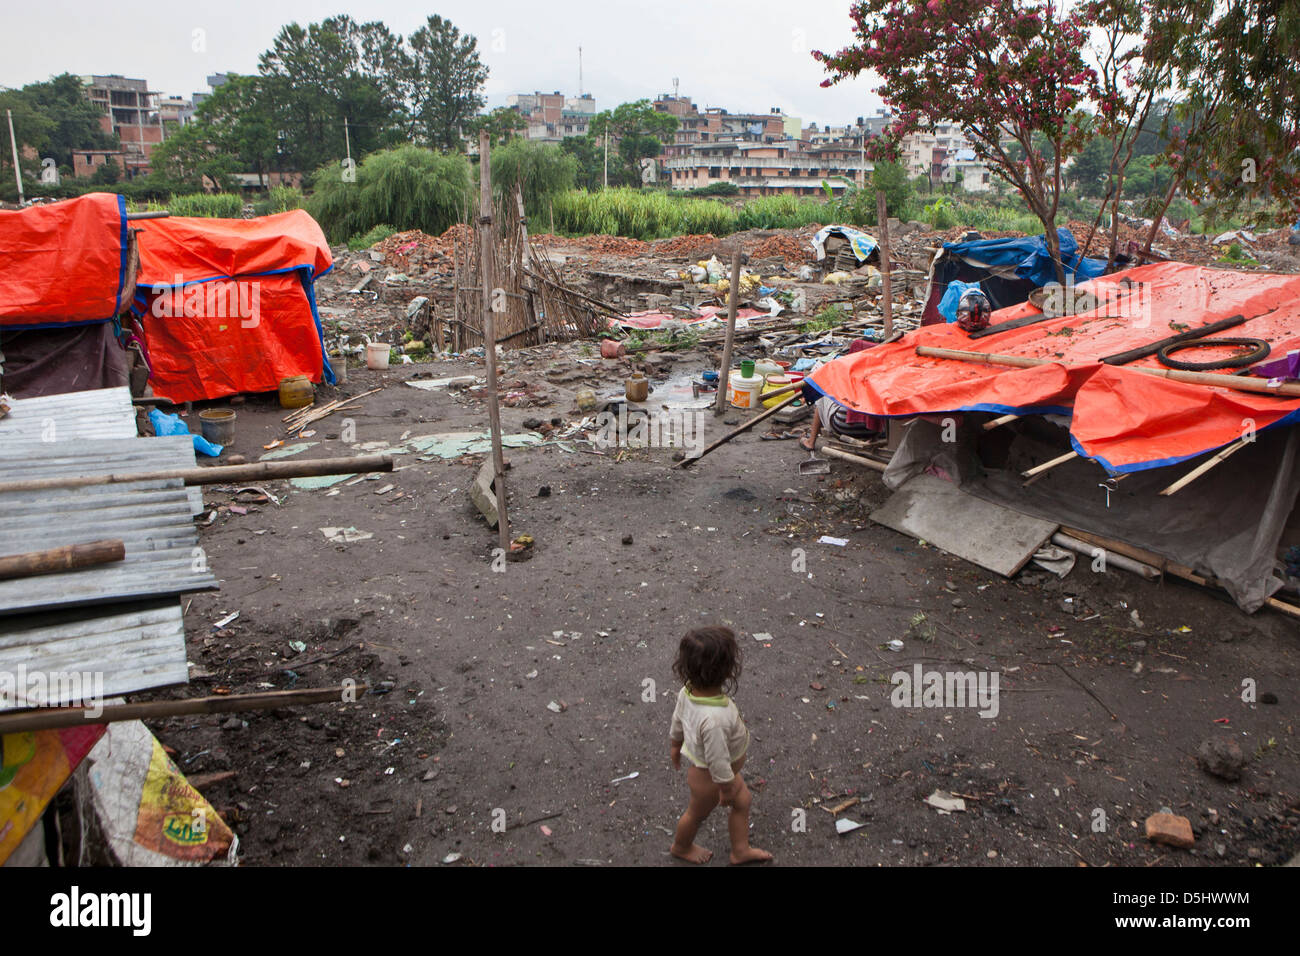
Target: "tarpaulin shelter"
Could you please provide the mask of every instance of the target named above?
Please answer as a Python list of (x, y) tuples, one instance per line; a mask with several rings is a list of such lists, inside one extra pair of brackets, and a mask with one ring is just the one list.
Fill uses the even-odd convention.
[(70, 200), (13, 211), (0, 211), (0, 361), (3, 365), (4, 389), (17, 396), (28, 397), (127, 384), (126, 359), (114, 336), (115, 318), (127, 308), (133, 287), (129, 234), (124, 197), (98, 192)]
[(332, 384), (335, 378), (326, 357), (313, 282), (333, 266), (329, 246), (317, 222), (303, 210), (249, 220), (234, 220), (176, 217), (145, 222), (140, 238), (140, 270), (132, 310), (142, 329), (153, 391), (175, 402), (217, 398), (236, 393), (274, 390), (283, 378), (300, 375)]
[[(938, 309), (950, 282), (978, 284), (995, 309), (1006, 308), (1026, 301), (1032, 291), (1058, 280), (1044, 234), (1040, 236), (999, 239), (979, 239), (944, 243), (931, 262), (926, 303), (922, 318), (923, 326), (946, 321)], [(1068, 228), (1057, 228), (1061, 259), (1068, 281), (1079, 283), (1098, 277), (1105, 271), (1106, 260), (1080, 257), (1076, 238)]]
[[(1010, 507), (1045, 515), (1071, 515), (1073, 526), (1102, 530), (1201, 570), (1222, 581), (1244, 607), (1255, 609), (1277, 584), (1268, 582), (1277, 545), (1300, 488), (1295, 429), (1282, 427), (1300, 422), (1300, 399), (1150, 376), (1135, 369), (1163, 367), (1154, 355), (1121, 365), (1103, 364), (1100, 359), (1238, 314), (1246, 318), (1230, 335), (1265, 341), (1276, 359), (1300, 347), (1300, 276), (1234, 272), (1176, 263), (1156, 263), (1082, 284), (1096, 297), (1096, 308), (974, 338), (953, 325), (924, 327), (896, 342), (834, 361), (813, 373), (808, 383), (847, 408), (875, 415), (909, 418), (917, 416), (1012, 415), (1058, 423), (1080, 458), (1076, 468), (1060, 468), (1030, 487), (1021, 487), (1018, 467), (1052, 458), (1047, 429), (1017, 431), (1020, 448), (1000, 448), (995, 466), (987, 456), (989, 437), (979, 428), (948, 444), (924, 429), (912, 429), (890, 468), (896, 473), (937, 466), (977, 494), (998, 494)], [(1172, 497), (1158, 495), (1172, 480), (1165, 468), (1239, 441), (1247, 428), (1259, 440)], [(917, 355), (918, 345), (1043, 361), (1023, 369)], [(1126, 509), (1096, 490), (1108, 474), (1129, 476), (1116, 500), (1135, 499)], [(1027, 303), (993, 313), (993, 328), (1039, 311)]]

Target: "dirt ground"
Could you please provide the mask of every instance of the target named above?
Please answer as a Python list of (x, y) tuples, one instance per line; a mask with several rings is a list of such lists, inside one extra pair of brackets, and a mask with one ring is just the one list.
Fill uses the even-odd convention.
[[(399, 455), (396, 472), (308, 491), (275, 481), (263, 486), (282, 500), (230, 511), (235, 488), (206, 487), (205, 502), (218, 514), (200, 538), (223, 589), (186, 598), (192, 683), (171, 696), (366, 682), (377, 691), (352, 703), (151, 723), (188, 775), (235, 774), (201, 788), (239, 835), (244, 865), (681, 865), (666, 852), (688, 790), (668, 761), (668, 728), (677, 689), (669, 667), (679, 638), (690, 626), (721, 622), (735, 628), (746, 654), (737, 702), (753, 735), (744, 775), (754, 794), (753, 844), (773, 851), (777, 865), (1246, 865), (1282, 863), (1300, 851), (1300, 771), (1295, 730), (1300, 659), (1297, 623), (1269, 611), (1249, 618), (1220, 597), (1172, 580), (1155, 585), (1117, 570), (1095, 575), (1083, 560), (1065, 580), (1028, 572), (1010, 581), (868, 521), (889, 494), (876, 475), (839, 462), (825, 478), (797, 477), (795, 441), (760, 441), (763, 425), (686, 470), (673, 468), (668, 448), (595, 454), (585, 445), (508, 449), (511, 532), (535, 537), (532, 558), (492, 570), (496, 539), (466, 494), (483, 455), (422, 461), (420, 452)], [(321, 399), (387, 386), (351, 411), (318, 422), (303, 459), (359, 453), (427, 434), (487, 430), (485, 403), (450, 390), (422, 391), (401, 382), (412, 375), (482, 374), (482, 364), (447, 362), (353, 373), (345, 387), (319, 389)], [(927, 670), (997, 672), (1000, 710), (891, 707), (891, 674), (919, 663)], [(268, 395), (239, 404), (235, 452), (254, 460), (284, 436), (283, 412)], [(1241, 780), (1227, 783), (1197, 768), (1196, 748), (1209, 738), (1237, 742), (1248, 762)], [(1198, 839), (1190, 851), (1149, 844), (1142, 823), (1164, 806), (1190, 818)], [(507, 434), (531, 417), (573, 419), (571, 382), (549, 388), (551, 406), (502, 409)], [(699, 836), (725, 866), (726, 815), (715, 810)], [(937, 789), (963, 795), (966, 810), (944, 815), (924, 801)], [(321, 527), (355, 528), (373, 536), (346, 544), (327, 541)], [(865, 825), (840, 837), (831, 810), (856, 798), (839, 816)], [(1245, 679), (1273, 703), (1243, 703)], [(547, 361), (505, 372), (536, 377)], [(819, 543), (822, 534), (847, 539), (845, 547)], [(240, 616), (220, 631), (213, 624), (235, 610)], [(710, 438), (726, 427), (710, 417)]]

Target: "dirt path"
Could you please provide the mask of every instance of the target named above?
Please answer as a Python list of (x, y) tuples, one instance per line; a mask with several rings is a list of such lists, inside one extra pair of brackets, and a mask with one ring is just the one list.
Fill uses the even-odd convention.
[[(777, 864), (1238, 864), (1282, 862), (1300, 850), (1295, 680), (1300, 673), (1296, 624), (1272, 614), (1248, 618), (1216, 597), (1172, 581), (1154, 586), (1119, 571), (1095, 575), (1082, 562), (1065, 581), (1009, 582), (867, 521), (888, 494), (877, 478), (840, 464), (823, 480), (795, 476), (796, 442), (763, 442), (751, 433), (687, 471), (669, 470), (669, 450), (628, 451), (621, 459), (550, 447), (509, 450), (512, 528), (537, 539), (533, 558), (492, 571), (494, 538), (466, 496), (478, 462), (401, 456), (397, 473), (312, 491), (268, 484), (284, 501), (220, 514), (201, 539), (224, 589), (194, 597), (187, 614), (194, 695), (365, 679), (384, 693), (357, 702), (275, 713), (176, 719), (152, 725), (189, 775), (237, 771), (204, 791), (240, 834), (245, 864), (435, 864), (452, 854), (472, 864), (669, 864), (670, 832), (685, 802), (685, 778), (668, 768), (667, 731), (676, 690), (669, 664), (681, 633), (697, 624), (722, 621), (737, 629), (746, 657), (737, 701), (754, 736), (745, 775), (754, 793), (753, 842), (776, 853)], [(438, 433), (486, 429), (481, 402), (400, 384), (413, 369), (354, 373), (347, 394), (389, 383), (354, 415), (356, 445), (341, 442), (342, 416), (320, 422), (305, 457), (324, 457)], [(922, 669), (998, 674), (998, 711), (891, 706), (892, 673)], [(279, 407), (253, 400), (239, 407), (237, 450), (252, 459), (282, 433)], [(1242, 780), (1230, 784), (1198, 770), (1193, 754), (1205, 738), (1235, 739), (1249, 762)], [(1191, 818), (1198, 837), (1192, 852), (1150, 846), (1140, 827), (1162, 805)], [(570, 416), (566, 400), (545, 409), (503, 409), (506, 432), (519, 432), (526, 417)], [(966, 811), (943, 815), (923, 801), (937, 789), (964, 795)], [(726, 850), (726, 817), (716, 811), (700, 833), (704, 846)], [(339, 545), (327, 541), (320, 527), (353, 527), (374, 537)], [(841, 815), (866, 826), (839, 837), (829, 809), (857, 797)], [(1242, 703), (1243, 679), (1278, 703)], [(436, 376), (480, 371), (470, 364), (439, 363)], [(209, 507), (231, 503), (229, 491), (206, 489)], [(220, 632), (211, 624), (236, 609), (240, 617)], [(817, 543), (823, 533), (849, 540), (845, 547)]]

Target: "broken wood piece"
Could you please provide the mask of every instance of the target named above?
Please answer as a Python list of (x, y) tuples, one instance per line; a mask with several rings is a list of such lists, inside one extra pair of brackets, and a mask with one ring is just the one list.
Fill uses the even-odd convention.
[(722, 415), (727, 404), (727, 394), (730, 390), (731, 362), (735, 337), (741, 267), (741, 256), (739, 243), (733, 253), (729, 291), (726, 334), (720, 370), (719, 383), (714, 408), (714, 417)]
[(1003, 415), (984, 423), (982, 427), (983, 431), (990, 431), (1016, 420), (1021, 416), (1017, 414)]
[(1250, 443), (1249, 439), (1243, 438), (1227, 446), (1213, 456), (1161, 491), (1159, 495), (1166, 496), (1173, 495), (1215, 467), (1236, 452)]
[[(1116, 552), (1103, 556), (1106, 567), (1113, 566), (1137, 574), (1149, 580), (1154, 580), (1162, 577), (1159, 569)], [(1052, 536), (1051, 541), (1058, 546), (1088, 557), (1096, 557), (1099, 550), (1104, 551), (1099, 545), (1094, 545), (1064, 533), (1058, 532)]]
[(1075, 458), (1079, 457), (1078, 451), (1072, 451), (1033, 467), (1021, 473), (1022, 478), (1030, 479), (1025, 484), (1033, 483), (1031, 482), (1045, 472)]
[(836, 449), (828, 446), (823, 446), (821, 450), (823, 454), (841, 460), (861, 465), (882, 473), (889, 467), (884, 463)]
[(367, 690), (367, 685), (349, 683), (341, 686), (315, 689), (287, 690), (250, 694), (215, 696), (182, 700), (157, 701), (77, 707), (41, 708), (15, 713), (0, 714), (0, 734), (21, 733), (130, 720), (143, 720), (195, 714), (210, 714), (275, 709), (292, 706), (331, 702), (353, 701)]
[[(755, 425), (799, 400), (801, 396), (796, 394), (789, 396), (777, 404), (769, 408), (749, 421), (738, 426), (704, 449), (698, 456), (692, 457), (688, 456), (674, 466), (680, 468), (689, 466), (722, 445), (751, 428)], [(786, 394), (791, 391), (802, 388), (802, 384), (796, 384), (785, 388), (764, 394), (764, 400)]]
[(5, 580), (66, 571), (124, 560), (125, 554), (124, 542), (120, 539), (104, 539), (98, 541), (64, 546), (4, 557), (0, 557), (0, 580)]

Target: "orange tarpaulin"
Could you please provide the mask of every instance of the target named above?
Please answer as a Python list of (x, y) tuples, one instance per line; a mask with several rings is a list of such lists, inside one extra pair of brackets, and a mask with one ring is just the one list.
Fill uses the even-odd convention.
[(14, 211), (0, 211), (0, 327), (30, 327), (110, 321), (122, 311), (126, 268), (127, 226), (124, 197), (96, 192), (76, 199)]
[[(1240, 313), (1249, 320), (1223, 335), (1261, 339), (1271, 344), (1273, 359), (1300, 347), (1300, 276), (1235, 272), (1175, 263), (1157, 263), (1080, 284), (1099, 298), (1097, 309), (975, 339), (953, 325), (926, 326), (896, 342), (835, 360), (812, 374), (809, 384), (846, 407), (874, 415), (901, 416), (967, 411), (1030, 414), (1055, 413), (1071, 415), (1071, 440), (1076, 450), (1116, 473), (1154, 468), (1192, 458), (1236, 440), (1247, 430), (1300, 421), (1300, 400), (1166, 380), (1131, 371), (1131, 366), (1165, 367), (1153, 356), (1122, 366), (1101, 365), (1099, 359)], [(1024, 369), (918, 356), (914, 350), (921, 345), (1045, 359), (1049, 364)], [(1024, 304), (993, 313), (993, 325), (1038, 311)], [(1225, 350), (1204, 349), (1191, 356), (1198, 361), (1225, 357)]]
[(149, 221), (140, 238), (141, 265), (133, 311), (140, 319), (154, 393), (178, 402), (217, 398), (236, 393), (274, 390), (282, 378), (305, 374), (313, 381), (335, 381), (325, 358), (313, 287), (314, 279), (332, 267), (331, 252), (318, 224), (304, 211), (298, 210), (248, 221), (180, 217)]

